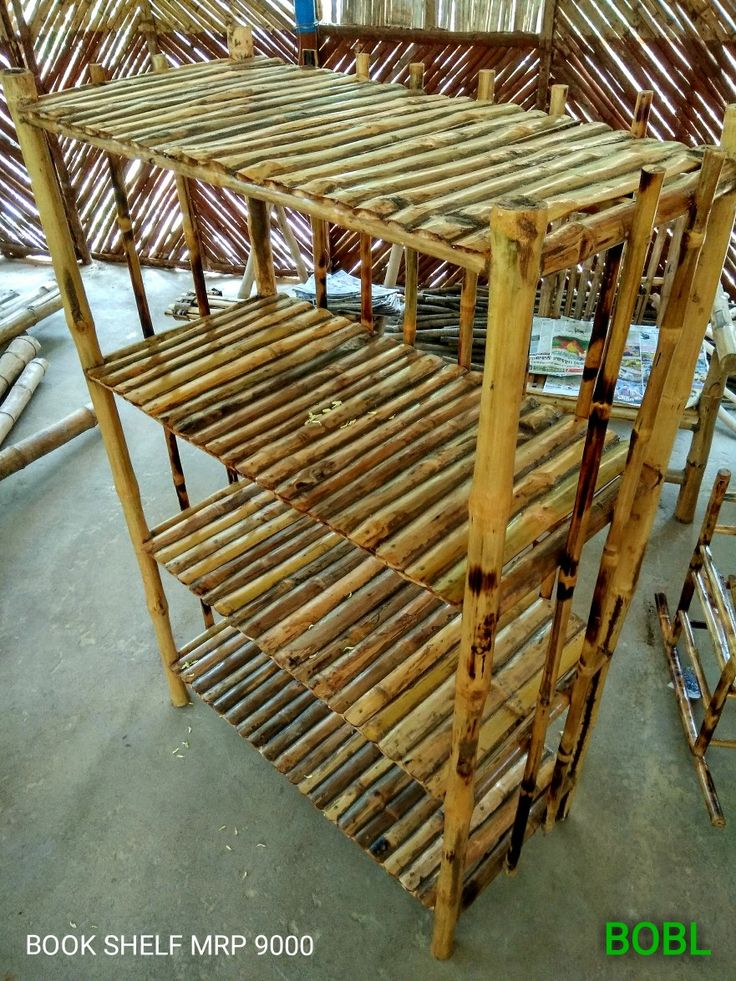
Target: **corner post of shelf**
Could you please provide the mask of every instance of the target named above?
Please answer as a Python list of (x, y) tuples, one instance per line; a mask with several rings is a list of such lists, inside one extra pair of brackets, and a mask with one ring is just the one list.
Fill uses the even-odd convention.
[(356, 54), (356, 60), (355, 67), (357, 80), (362, 81), (370, 81), (370, 70), (371, 54), (367, 51), (361, 51)]
[[(361, 291), (361, 321), (364, 327), (372, 332), (375, 326), (373, 314), (372, 295), (372, 276), (373, 272), (372, 251), (372, 235), (361, 231), (359, 239)], [(361, 51), (356, 53), (355, 72), (357, 81), (364, 82), (370, 82), (370, 66), (371, 56), (369, 51)]]
[[(672, 293), (662, 323), (655, 365), (660, 367), (654, 388), (651, 377), (635, 426), (642, 464), (625, 470), (596, 585), (580, 667), (573, 686), (569, 710), (550, 789), (547, 825), (567, 816), (595, 723), (610, 664), (638, 578), (679, 424), (691, 387), (693, 374), (711, 314), (736, 215), (736, 187), (716, 194), (725, 154), (712, 148), (706, 151), (675, 274)], [(727, 112), (726, 141), (736, 135), (734, 117)]]
[[(404, 249), (405, 282), (404, 295), (403, 338), (405, 344), (413, 346), (416, 340), (417, 321), (418, 285), (418, 252), (413, 248), (407, 245)], [(408, 90), (415, 95), (421, 95), (424, 90), (424, 64), (420, 62), (414, 62), (409, 64), (409, 73)], [(398, 263), (401, 253), (401, 246), (393, 245), (389, 260), (389, 270), (393, 267), (398, 275)], [(387, 281), (389, 275), (387, 270)]]
[[(91, 312), (79, 269), (59, 187), (45, 134), (24, 118), (23, 109), (37, 100), (37, 91), (31, 72), (10, 70), (2, 73), (3, 86), (26, 166), (63, 301), (65, 316), (83, 369), (87, 370), (101, 363), (102, 357)], [(150, 535), (144, 515), (138, 486), (112, 392), (88, 380), (88, 386), (115, 484), (139, 565), (146, 596), (172, 701), (175, 706), (185, 706), (189, 700), (185, 685), (172, 668), (178, 656), (168, 615), (168, 606), (155, 560), (145, 552), (143, 545)]]
[(653, 98), (654, 94), (652, 90), (639, 90), (637, 97), (634, 112), (630, 126), (630, 134), (634, 137), (640, 139), (646, 137)]
[(433, 943), (434, 956), (444, 960), (451, 955), (462, 896), (466, 849), (475, 801), (475, 769), (480, 725), (491, 678), (493, 655), (498, 628), (507, 525), (511, 512), (519, 416), (525, 388), (527, 364), (537, 286), (541, 272), (543, 245), (549, 220), (545, 205), (522, 198), (496, 204), (492, 210), (488, 324), (475, 464), (469, 502), (468, 551), (459, 658), (456, 676), (452, 743), (444, 805), (445, 813), (442, 861), (438, 880)]
[(305, 55), (307, 51), (314, 52), (316, 66), (316, 53), (319, 45), (318, 30), (318, 20), (316, 6), (316, 0), (295, 0), (294, 5), (295, 29), (297, 37), (299, 58), (299, 64), (306, 64)]
[(549, 116), (561, 116), (565, 114), (567, 98), (568, 98), (569, 87), (565, 84), (553, 84), (550, 89), (550, 93)]
[(228, 25), (227, 32), (227, 44), (230, 59), (236, 62), (246, 60), (254, 56), (254, 42), (252, 29), (249, 25), (233, 24)]
[(496, 71), (493, 69), (482, 69), (478, 72), (476, 101), (494, 103), (495, 87)]

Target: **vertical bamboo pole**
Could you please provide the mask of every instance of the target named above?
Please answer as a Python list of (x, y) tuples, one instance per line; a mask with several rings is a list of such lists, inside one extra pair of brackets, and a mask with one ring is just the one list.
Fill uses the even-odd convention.
[[(366, 233), (361, 233), (359, 239), (360, 261), (361, 297), (361, 323), (370, 330), (374, 330), (374, 325), (372, 301), (372, 237)], [(356, 78), (360, 81), (370, 81), (370, 52), (363, 51), (356, 54)]]
[(248, 209), (248, 226), (251, 250), (255, 271), (255, 277), (258, 296), (271, 296), (276, 294), (276, 282), (270, 234), (270, 222), (269, 207), (264, 201), (249, 197), (247, 201)]
[(361, 305), (361, 321), (364, 326), (373, 332), (375, 328), (372, 301), (372, 237), (365, 233), (361, 233), (359, 238), (360, 252)]
[(630, 451), (600, 567), (589, 618), (584, 646), (571, 696), (571, 702), (550, 790), (547, 818), (548, 826), (569, 810), (571, 795), (596, 719), (607, 672), (636, 585), (679, 422), (690, 391), (693, 372), (708, 321), (736, 214), (736, 193), (729, 193), (711, 203), (722, 161), (719, 151), (707, 150), (693, 208), (690, 213), (668, 306), (662, 323), (655, 362), (633, 432)]
[[(192, 186), (189, 180), (180, 174), (175, 174), (176, 185), (182, 220), (182, 228), (188, 252), (191, 271), (193, 279), (198, 309), (201, 316), (209, 316), (210, 310), (204, 273), (200, 235), (198, 221), (192, 202)], [(168, 70), (168, 63), (165, 56), (161, 54), (152, 55), (153, 70), (158, 73)]]
[(495, 78), (496, 74), (495, 70), (489, 69), (482, 69), (478, 71), (477, 94), (477, 101), (483, 101), (493, 103), (495, 91)]
[[(21, 149), (30, 177), (43, 228), (49, 245), (57, 281), (61, 290), (67, 322), (83, 368), (88, 369), (99, 364), (102, 358), (93, 320), (76, 261), (73, 243), (65, 218), (65, 212), (48, 147), (42, 133), (25, 122), (19, 114), (20, 103), (36, 101), (37, 96), (32, 74), (28, 72), (6, 72), (3, 76), (4, 90), (16, 128)], [(144, 551), (143, 544), (150, 536), (143, 511), (138, 487), (112, 392), (90, 382), (89, 389), (110, 464), (113, 478), (140, 567), (147, 603), (155, 631), (172, 701), (177, 707), (189, 703), (186, 688), (172, 667), (178, 656), (168, 614), (168, 606), (155, 560)]]
[(592, 504), (618, 377), (640, 284), (665, 173), (664, 168), (645, 168), (642, 172), (631, 231), (627, 242), (614, 314), (604, 357), (595, 387), (574, 504), (557, 582), (556, 600), (547, 653), (544, 663), (510, 847), (506, 860), (507, 871), (514, 871), (520, 857), (532, 804), (537, 790), (537, 780), (572, 607), (582, 549), (586, 538), (589, 514)]
[(536, 105), (537, 109), (543, 109), (547, 104), (554, 51), (554, 35), (555, 21), (558, 4), (558, 0), (544, 0), (543, 16), (540, 37), (540, 73)]
[(472, 360), (473, 337), (477, 292), (478, 274), (466, 270), (464, 277), (460, 298), (458, 363), (461, 367), (470, 368)]
[(494, 206), (491, 218), (491, 263), (489, 281), (489, 305), (485, 362), (475, 466), (469, 502), (468, 569), (464, 596), (460, 655), (457, 670), (451, 758), (444, 802), (445, 816), (442, 862), (438, 883), (433, 944), (434, 956), (442, 959), (450, 957), (461, 899), (466, 845), (474, 804), (474, 779), (479, 727), (491, 677), (493, 650), (498, 624), (500, 586), (506, 528), (511, 507), (515, 455), (519, 413), (525, 386), (528, 350), (547, 219), (546, 209), (534, 202), (520, 199)]
[(653, 97), (653, 91), (649, 90), (640, 90), (637, 96), (634, 113), (630, 129), (630, 134), (636, 138), (642, 138), (646, 136)]
[(328, 223), (324, 220), (312, 216), (311, 221), (313, 240), (313, 248), (314, 270), (316, 297), (316, 307), (327, 308), (327, 276), (329, 265)]
[(563, 84), (556, 84), (551, 86), (550, 93), (550, 98), (549, 115), (554, 116), (559, 116), (564, 115), (568, 93), (568, 86)]
[(598, 293), (598, 300), (595, 309), (590, 339), (582, 376), (580, 389), (576, 403), (575, 415), (579, 419), (587, 419), (590, 414), (595, 384), (603, 358), (606, 338), (614, 303), (623, 249), (623, 245), (616, 245), (607, 251)]
[(688, 452), (674, 514), (677, 520), (684, 523), (692, 523), (715, 432), (719, 409), (726, 387), (727, 375), (720, 363), (717, 351), (714, 346), (706, 379), (698, 401), (698, 422), (692, 438)]
[(417, 320), (418, 274), (418, 255), (415, 249), (407, 247), (404, 251), (405, 261), (405, 282), (403, 328), (403, 343), (414, 346), (416, 340)]
[(408, 87), (410, 91), (419, 93), (423, 90), (424, 76), (424, 63), (420, 62), (414, 62), (409, 64), (409, 83)]
[[(47, 142), (57, 175), (65, 211), (77, 254), (84, 265), (92, 261), (79, 213), (76, 197), (58, 136), (47, 132), (44, 136)], [(37, 94), (44, 94), (46, 90), (36, 57), (32, 35), (26, 20), (21, 0), (10, 0), (17, 24), (26, 68), (32, 73)], [(20, 61), (17, 67), (22, 67)]]
[[(145, 338), (153, 336), (155, 332), (145, 289), (140, 261), (137, 251), (125, 180), (123, 160), (114, 154), (106, 155), (115, 201), (117, 223), (119, 228), (142, 333)], [(177, 441), (173, 433), (164, 427), (164, 434), (172, 479), (180, 510), (185, 510), (190, 506), (190, 502)], [(103, 66), (94, 63), (89, 66), (90, 81), (95, 85), (104, 84), (108, 77)], [(201, 601), (201, 606), (205, 627), (213, 626), (214, 620), (210, 607)]]

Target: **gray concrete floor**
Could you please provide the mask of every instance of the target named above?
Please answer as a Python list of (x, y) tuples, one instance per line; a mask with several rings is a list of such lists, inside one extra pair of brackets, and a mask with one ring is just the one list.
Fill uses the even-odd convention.
[[(733, 977), (736, 820), (736, 754), (715, 749), (711, 761), (729, 823), (724, 832), (711, 829), (680, 728), (652, 609), (653, 590), (664, 588), (674, 600), (697, 530), (671, 520), (675, 489), (666, 487), (640, 587), (613, 665), (599, 723), (573, 813), (548, 838), (538, 834), (527, 846), (518, 876), (497, 879), (462, 919), (455, 959), (442, 965), (429, 957), (430, 915), (331, 825), (227, 725), (201, 704), (179, 711), (169, 705), (133, 556), (98, 432), (93, 430), (0, 485), (0, 542), (2, 561), (0, 653), (3, 675), (0, 794), (0, 976), (23, 979), (391, 979)], [(103, 956), (79, 958), (29, 958), (24, 954), (26, 934), (110, 934), (311, 934), (316, 946), (311, 959), (260, 957), (248, 949), (236, 958)], [(87, 401), (85, 386), (61, 314), (34, 328), (51, 368), (13, 436), (20, 439)], [(696, 921), (710, 958), (605, 958), (603, 925), (608, 920)], [(151, 523), (173, 513), (175, 502), (167, 476), (161, 435), (156, 425), (123, 404), (121, 409)], [(104, 350), (138, 338), (124, 269), (94, 265), (84, 273)], [(159, 327), (172, 325), (162, 309), (190, 283), (184, 274), (147, 270), (145, 275)], [(222, 469), (200, 453), (183, 446), (184, 463), (194, 500), (221, 486)], [(178, 639), (182, 644), (200, 630), (197, 606), (177, 584), (168, 590)], [(49, 278), (49, 268), (28, 263), (0, 262), (0, 286), (27, 287)], [(719, 466), (736, 461), (734, 437), (719, 431), (706, 484)], [(185, 739), (191, 744), (180, 759), (171, 751)], [(721, 560), (733, 571), (735, 558), (720, 547)], [(588, 561), (583, 584), (590, 587), (594, 562)]]

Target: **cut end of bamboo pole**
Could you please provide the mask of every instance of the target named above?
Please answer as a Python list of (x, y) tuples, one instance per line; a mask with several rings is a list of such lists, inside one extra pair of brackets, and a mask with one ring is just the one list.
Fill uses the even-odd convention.
[(370, 81), (370, 65), (371, 57), (369, 52), (358, 52), (356, 56), (356, 76), (359, 81)]
[(649, 118), (654, 94), (652, 90), (642, 90), (638, 93), (630, 130), (631, 135), (636, 138), (643, 138), (647, 132)]
[(482, 69), (478, 72), (477, 95), (477, 101), (494, 102), (495, 80), (496, 72), (492, 69)]
[(727, 152), (729, 156), (736, 156), (736, 102), (726, 106), (724, 115), (722, 135), (720, 143), (721, 147)]
[(160, 53), (150, 56), (154, 73), (160, 73), (168, 70), (169, 66), (168, 61), (165, 55)]
[(13, 108), (25, 102), (32, 102), (38, 100), (38, 92), (33, 74), (29, 71), (21, 69), (9, 69), (2, 72), (2, 85), (9, 107)]
[(551, 86), (550, 93), (550, 100), (549, 115), (554, 116), (560, 116), (565, 114), (565, 111), (569, 88), (566, 84), (556, 84)]
[(90, 63), (89, 68), (89, 73), (90, 83), (94, 85), (101, 85), (107, 81), (107, 71), (100, 63)]
[(244, 61), (254, 56), (254, 45), (252, 27), (245, 25), (232, 25), (228, 27), (227, 36), (228, 51), (231, 59), (235, 61)]
[(415, 92), (420, 92), (423, 90), (424, 78), (424, 63), (420, 62), (414, 62), (409, 65), (409, 90)]

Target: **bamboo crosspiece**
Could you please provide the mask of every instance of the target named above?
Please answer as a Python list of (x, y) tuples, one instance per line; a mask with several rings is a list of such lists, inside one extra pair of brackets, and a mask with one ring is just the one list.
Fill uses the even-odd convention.
[(516, 201), (494, 207), (491, 218), (492, 258), (489, 276), (489, 308), (484, 372), (494, 383), (483, 387), (474, 472), (469, 507), (468, 567), (463, 605), (461, 645), (457, 671), (451, 759), (445, 801), (442, 865), (438, 885), (432, 953), (440, 959), (450, 957), (461, 899), (465, 852), (475, 799), (474, 776), (479, 724), (490, 682), (497, 627), (505, 538), (511, 504), (517, 424), (523, 391), (537, 283), (540, 273), (542, 245), (547, 227), (547, 211), (533, 202)]

